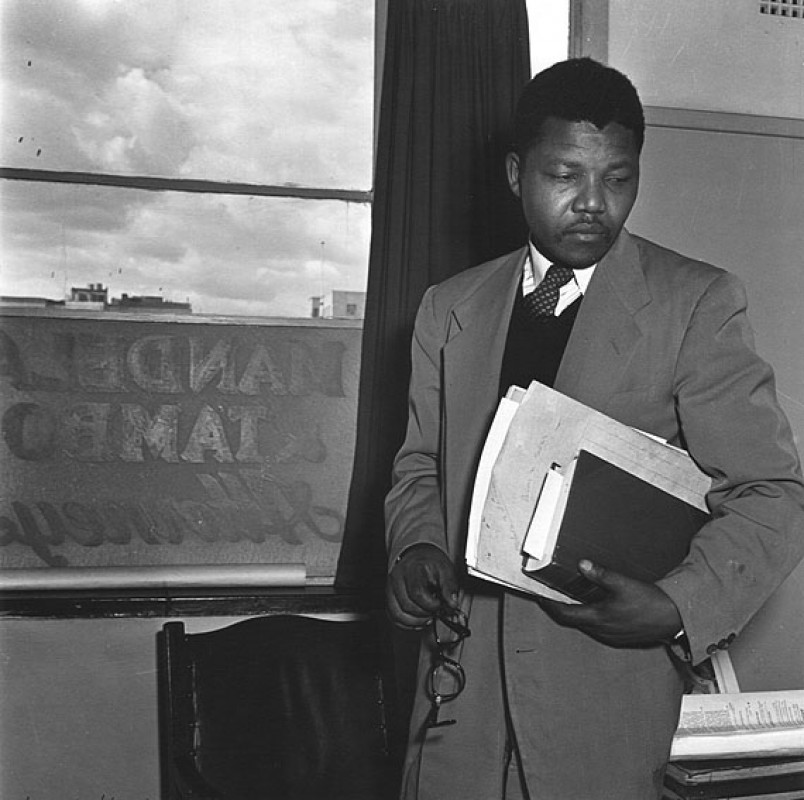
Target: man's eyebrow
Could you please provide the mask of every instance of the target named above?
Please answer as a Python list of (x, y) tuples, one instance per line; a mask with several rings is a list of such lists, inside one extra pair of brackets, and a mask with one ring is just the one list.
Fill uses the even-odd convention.
[[(570, 168), (585, 168), (586, 164), (582, 159), (578, 159), (558, 155), (549, 157), (545, 161), (546, 165), (552, 167), (560, 166)], [(621, 157), (606, 164), (607, 169), (611, 170), (622, 169), (631, 169), (635, 167), (634, 160), (628, 157)]]
[(627, 169), (628, 170), (633, 170), (635, 166), (634, 162), (629, 160), (619, 160), (608, 164), (608, 168), (610, 171)]

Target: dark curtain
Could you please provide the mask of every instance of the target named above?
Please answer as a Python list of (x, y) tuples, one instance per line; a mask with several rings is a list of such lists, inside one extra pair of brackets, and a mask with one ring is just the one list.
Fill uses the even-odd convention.
[[(504, 166), (508, 129), (519, 91), (530, 78), (526, 0), (389, 0), (384, 71), (379, 123), (369, 271), (362, 349), (355, 455), (344, 536), (336, 578), (336, 587), (365, 593), (380, 607), (386, 574), (383, 499), (390, 487), (392, 460), (403, 440), (406, 426), (410, 341), (417, 307), (426, 288), (476, 264), (521, 246), (526, 240), (526, 228), (518, 206), (507, 185)], [(386, 626), (393, 652), (398, 712), (391, 730), (398, 771), (401, 766), (414, 687), (419, 635)]]
[(344, 537), (335, 585), (381, 595), (386, 572), (382, 500), (390, 487), (392, 459), (403, 441), (406, 423), (410, 341), (416, 310), (426, 288), (466, 268), (521, 246), (526, 240), (526, 229), (516, 202), (507, 185), (504, 166), (508, 129), (519, 91), (530, 77), (525, 0), (389, 0), (384, 71), (379, 122), (369, 273), (363, 338), (355, 456)]

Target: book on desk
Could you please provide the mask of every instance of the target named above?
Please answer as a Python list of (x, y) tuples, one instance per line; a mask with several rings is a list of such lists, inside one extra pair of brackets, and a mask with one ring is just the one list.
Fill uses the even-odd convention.
[(667, 768), (664, 785), (664, 800), (721, 800), (735, 797), (754, 798), (761, 797), (782, 799), (786, 796), (804, 798), (804, 757), (778, 757), (753, 757), (737, 759), (719, 759), (670, 762)]
[(725, 800), (729, 798), (788, 800), (804, 798), (804, 690), (741, 691), (737, 668), (726, 650), (717, 652), (698, 669), (709, 677), (683, 697), (679, 721), (672, 743), (670, 757), (665, 776), (663, 800)]
[(714, 679), (703, 688), (683, 696), (679, 722), (672, 742), (670, 758), (665, 775), (663, 800), (724, 800), (731, 797), (784, 799), (804, 797), (804, 690), (741, 691), (737, 670), (727, 651), (718, 651), (705, 665), (710, 667)]

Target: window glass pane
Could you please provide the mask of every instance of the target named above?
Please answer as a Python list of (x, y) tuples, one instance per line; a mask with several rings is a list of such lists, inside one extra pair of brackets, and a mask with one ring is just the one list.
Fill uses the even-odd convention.
[(370, 221), (370, 205), (342, 201), (165, 192), (78, 185), (3, 180), (2, 213), (3, 268), (0, 280), (0, 294), (64, 300), (71, 288), (103, 283), (112, 299), (125, 294), (163, 297), (167, 301), (190, 302), (193, 313), (312, 317), (312, 296), (322, 297), (333, 291), (364, 291), (367, 268)]
[(58, 170), (212, 179), (264, 184), (370, 189), (371, 177), (374, 0), (47, 0), (2, 0), (3, 87), (2, 160), (5, 166)]

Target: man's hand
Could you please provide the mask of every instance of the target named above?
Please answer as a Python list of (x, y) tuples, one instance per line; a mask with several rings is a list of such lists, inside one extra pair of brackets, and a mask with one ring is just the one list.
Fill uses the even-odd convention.
[(632, 579), (621, 574), (584, 560), (579, 563), (579, 570), (586, 578), (608, 591), (608, 596), (599, 602), (583, 605), (572, 605), (541, 598), (539, 602), (555, 621), (562, 625), (579, 629), (593, 638), (607, 645), (618, 647), (636, 647), (656, 644), (670, 641), (682, 627), (681, 617), (673, 601), (660, 589), (652, 584)]
[(388, 613), (394, 623), (400, 627), (418, 629), (426, 625), (442, 607), (458, 608), (458, 583), (454, 565), (443, 551), (430, 543), (412, 546), (393, 567), (389, 575), (386, 591)]

